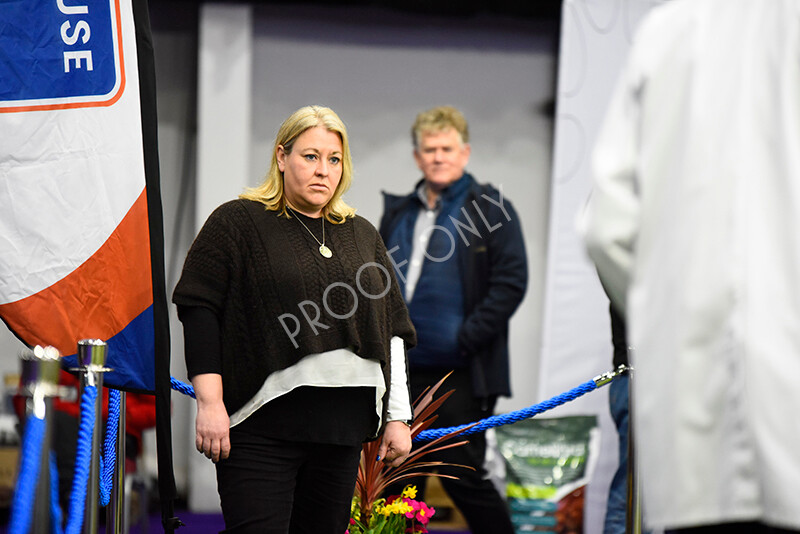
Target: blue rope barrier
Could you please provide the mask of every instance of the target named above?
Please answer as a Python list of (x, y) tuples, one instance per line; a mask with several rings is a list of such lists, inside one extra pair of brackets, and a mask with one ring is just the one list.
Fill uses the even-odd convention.
[(69, 507), (68, 520), (64, 534), (80, 534), (83, 525), (87, 486), (90, 468), (92, 435), (95, 419), (95, 403), (97, 396), (97, 387), (86, 385), (81, 401), (81, 414), (74, 473)]
[(51, 488), (50, 494), (51, 516), (52, 523), (51, 528), (52, 534), (63, 534), (62, 517), (62, 512), (59, 499), (58, 477), (57, 462), (56, 464), (55, 454), (51, 452), (49, 464)]
[[(51, 533), (56, 534), (79, 534), (82, 528), (91, 458), (91, 445), (95, 419), (95, 405), (98, 392), (95, 386), (86, 386), (81, 401), (81, 414), (74, 473), (69, 505), (68, 523), (65, 530), (62, 526), (62, 514), (58, 492), (58, 472), (54, 455), (50, 455)], [(27, 534), (31, 526), (36, 487), (38, 483), (42, 444), (46, 427), (45, 420), (32, 416), (26, 421), (21, 458), (22, 457), (12, 508), (12, 515), (8, 530), (9, 534)], [(119, 426), (121, 399), (121, 391), (111, 389), (109, 395), (109, 414), (104, 444), (104, 451), (100, 458), (100, 497), (102, 507), (109, 504), (116, 463), (116, 440)]]
[[(86, 386), (81, 402), (81, 423), (79, 431), (75, 469), (69, 508), (68, 523), (65, 531), (61, 531), (61, 514), (57, 492), (57, 472), (54, 461), (51, 457), (51, 504), (54, 534), (79, 534), (82, 527), (91, 457), (91, 442), (95, 416), (96, 386)], [(38, 480), (41, 449), (45, 428), (45, 421), (31, 416), (26, 424), (21, 465), (13, 503), (9, 534), (27, 534), (31, 524), (35, 490)], [(532, 417), (573, 400), (597, 388), (598, 384), (593, 379), (567, 392), (522, 410), (483, 419), (460, 435), (464, 436)], [(116, 437), (118, 430), (120, 410), (120, 391), (111, 389), (109, 397), (109, 417), (104, 446), (104, 454), (101, 458), (101, 504), (105, 506), (109, 503), (116, 458)], [(425, 430), (414, 438), (415, 443), (430, 441), (471, 425), (461, 425), (453, 427)], [(194, 387), (171, 377), (171, 388), (195, 399)]]
[[(527, 408), (504, 414), (492, 416), (479, 421), (476, 425), (458, 435), (463, 436), (485, 431), (490, 428), (510, 424), (527, 419), (573, 400), (606, 384), (621, 374), (629, 371), (628, 366), (621, 366), (616, 370), (596, 377), (566, 392)], [(470, 423), (451, 427), (424, 430), (412, 439), (416, 443), (425, 442), (434, 440), (453, 432), (470, 426)], [(195, 398), (194, 390), (192, 386), (171, 377), (171, 387), (175, 390)]]
[(179, 392), (189, 396), (196, 399), (194, 389), (191, 385), (185, 383), (178, 380), (173, 377), (170, 377), (171, 384), (171, 388)]
[(104, 444), (104, 451), (100, 458), (100, 506), (107, 506), (110, 502), (116, 464), (116, 447), (119, 424), (121, 404), (121, 395), (119, 390), (111, 389), (109, 393), (108, 418)]
[(41, 451), (46, 427), (45, 420), (31, 415), (26, 421), (22, 445), (22, 456), (16, 489), (14, 493), (11, 511), (12, 511), (8, 534), (28, 534), (32, 522), (36, 488), (38, 481), (41, 459)]
[[(576, 387), (569, 391), (527, 408), (506, 414), (492, 416), (479, 421), (477, 425), (461, 433), (459, 437), (481, 432), (494, 427), (514, 423), (529, 418), (575, 399), (597, 388), (596, 380), (590, 380)], [(414, 437), (413, 441), (417, 443), (431, 441), (450, 433), (471, 426), (468, 424), (450, 427), (424, 430)]]

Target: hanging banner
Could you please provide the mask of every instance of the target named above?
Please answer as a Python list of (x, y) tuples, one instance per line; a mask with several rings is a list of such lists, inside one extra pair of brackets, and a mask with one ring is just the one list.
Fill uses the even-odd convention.
[(0, 65), (0, 84), (3, 100), (0, 109), (21, 111), (86, 107), (111, 104), (121, 95), (124, 88), (124, 78), (121, 36), (121, 22), (118, 2), (82, 2), (70, 6), (59, 0), (27, 0), (23, 2), (8, 2), (4, 4), (2, 16), (7, 25), (0, 33), (0, 50), (5, 51), (4, 60)]
[(169, 332), (164, 273), (163, 230), (159, 178), (154, 54), (146, 0), (0, 0), (0, 239), (0, 317), (26, 345), (54, 345), (64, 356), (63, 368), (77, 367), (77, 341), (90, 338), (106, 340), (108, 348), (104, 386), (155, 394), (159, 487), (165, 532), (172, 532), (181, 522), (172, 515), (175, 487), (172, 463), (170, 412)]
[[(0, 259), (0, 317), (26, 345), (54, 345), (66, 358), (64, 367), (76, 367), (77, 341), (88, 338), (104, 339), (109, 345), (107, 366), (114, 370), (103, 377), (106, 385), (133, 391), (155, 392), (155, 355), (154, 292), (151, 246), (163, 249), (160, 197), (156, 195), (157, 204), (150, 206), (146, 174), (136, 37), (131, 0), (28, 0), (4, 3), (0, 15)], [(157, 243), (151, 243), (150, 213), (157, 213)], [(159, 184), (156, 164), (155, 187)]]

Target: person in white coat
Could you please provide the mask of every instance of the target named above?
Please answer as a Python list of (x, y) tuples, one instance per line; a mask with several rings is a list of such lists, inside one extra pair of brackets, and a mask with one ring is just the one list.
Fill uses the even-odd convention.
[(634, 416), (645, 520), (650, 527), (693, 532), (769, 532), (800, 529), (800, 246), (800, 0), (674, 0), (654, 8), (640, 26), (593, 155), (594, 187), (582, 219), (585, 242), (604, 286), (616, 306), (625, 312), (633, 352)]

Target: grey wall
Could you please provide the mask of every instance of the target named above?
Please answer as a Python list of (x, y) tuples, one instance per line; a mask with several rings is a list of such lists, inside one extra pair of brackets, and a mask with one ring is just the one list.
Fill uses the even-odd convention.
[(462, 109), (471, 126), (472, 156), (468, 169), (480, 180), (500, 186), (519, 212), (526, 239), (531, 281), (526, 299), (512, 322), (512, 352), (514, 360), (514, 398), (500, 405), (504, 410), (534, 403), (537, 379), (541, 297), (551, 156), (552, 122), (547, 110), (554, 96), (556, 25), (491, 17), (452, 20), (376, 10), (316, 9), (311, 32), (306, 10), (259, 8), (254, 15), (255, 26), (253, 84), (253, 148), (251, 154), (251, 184), (259, 182), (265, 172), (278, 126), (295, 109), (311, 102), (333, 107), (349, 127), (355, 168), (354, 184), (346, 197), (359, 213), (377, 225), (382, 212), (380, 192), (406, 193), (421, 176), (411, 157), (410, 127), (417, 112), (436, 105), (450, 104)]

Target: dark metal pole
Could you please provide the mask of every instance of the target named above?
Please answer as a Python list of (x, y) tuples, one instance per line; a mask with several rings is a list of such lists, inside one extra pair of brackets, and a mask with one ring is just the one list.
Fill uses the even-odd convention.
[(125, 518), (125, 468), (126, 454), (125, 439), (126, 417), (126, 392), (120, 392), (120, 407), (119, 422), (116, 439), (116, 458), (112, 489), (110, 501), (107, 511), (107, 526), (108, 532), (115, 534), (121, 534), (126, 531)]
[(627, 502), (626, 525), (626, 532), (632, 534), (641, 534), (642, 526), (641, 488), (638, 470), (636, 467), (635, 444), (634, 401), (633, 383), (634, 377), (633, 368), (629, 367), (627, 372), (629, 379), (628, 384), (629, 392), (628, 399), (629, 403), (628, 426), (627, 463)]

